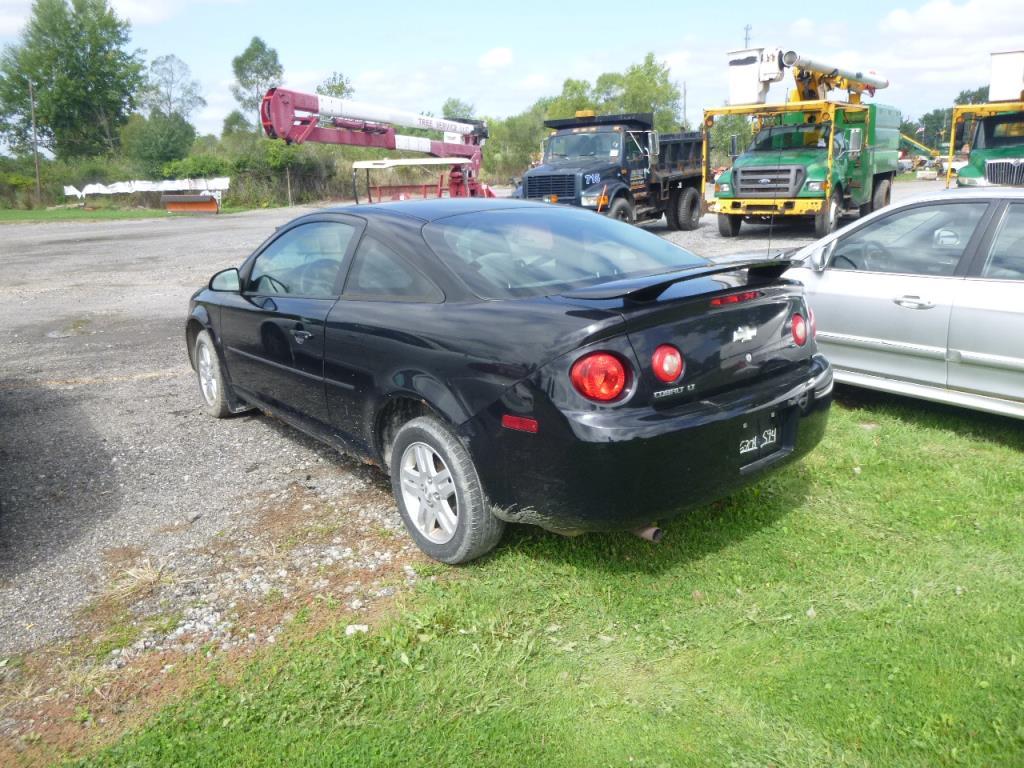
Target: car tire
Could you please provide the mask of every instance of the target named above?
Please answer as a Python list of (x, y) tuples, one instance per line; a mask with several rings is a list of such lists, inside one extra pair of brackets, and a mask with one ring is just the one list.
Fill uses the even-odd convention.
[(690, 187), (686, 187), (677, 198), (677, 230), (692, 231), (699, 227), (702, 210), (700, 195), (697, 189)]
[(455, 434), (435, 416), (422, 416), (407, 422), (398, 429), (392, 445), (390, 473), (393, 492), (405, 526), (419, 548), (431, 558), (449, 564), (460, 564), (476, 559), (491, 551), (501, 539), (506, 523), (494, 516), (469, 452)]
[(232, 413), (226, 390), (227, 384), (223, 366), (211, 336), (207, 330), (202, 330), (196, 337), (193, 354), (200, 393), (205, 411), (215, 418), (225, 418)]
[(719, 234), (723, 237), (735, 237), (739, 234), (742, 223), (742, 216), (726, 214), (718, 214), (717, 221)]
[(875, 186), (872, 198), (872, 210), (879, 210), (889, 205), (891, 201), (891, 182), (887, 179), (882, 179), (877, 182)]
[(624, 197), (618, 197), (612, 202), (608, 212), (610, 218), (621, 220), (630, 223), (634, 223), (634, 210), (628, 199)]
[(814, 225), (815, 235), (818, 239), (832, 233), (837, 227), (840, 209), (840, 192), (837, 187), (833, 191), (827, 203), (820, 212), (814, 215)]

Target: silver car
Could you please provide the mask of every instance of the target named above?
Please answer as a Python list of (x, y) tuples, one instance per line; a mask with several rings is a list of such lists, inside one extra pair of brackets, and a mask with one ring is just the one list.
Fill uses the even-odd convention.
[(792, 258), (803, 260), (805, 265), (786, 274), (803, 282), (816, 319), (818, 344), (833, 365), (835, 381), (1024, 419), (1024, 189), (990, 188), (974, 190), (952, 190), (920, 197), (884, 208), (796, 252)]

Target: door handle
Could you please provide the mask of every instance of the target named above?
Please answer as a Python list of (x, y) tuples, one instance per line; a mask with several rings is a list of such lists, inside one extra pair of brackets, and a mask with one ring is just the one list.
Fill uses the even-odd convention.
[(302, 329), (293, 329), (291, 332), (297, 343), (301, 345), (302, 344), (313, 336), (311, 332), (306, 331)]
[(906, 308), (915, 309), (928, 309), (933, 308), (935, 304), (920, 297), (915, 295), (904, 295), (893, 298), (893, 302), (898, 305)]

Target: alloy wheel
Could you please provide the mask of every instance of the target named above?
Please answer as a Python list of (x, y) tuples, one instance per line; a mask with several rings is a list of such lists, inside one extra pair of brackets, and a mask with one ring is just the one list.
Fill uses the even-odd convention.
[(445, 544), (454, 537), (458, 524), (458, 496), (452, 474), (440, 454), (424, 442), (413, 442), (404, 450), (400, 463), (400, 474), (403, 499), (409, 517), (420, 534), (436, 544)]
[(218, 384), (213, 356), (207, 344), (203, 343), (199, 345), (197, 367), (201, 390), (204, 398), (209, 405), (213, 405), (217, 402), (218, 392)]

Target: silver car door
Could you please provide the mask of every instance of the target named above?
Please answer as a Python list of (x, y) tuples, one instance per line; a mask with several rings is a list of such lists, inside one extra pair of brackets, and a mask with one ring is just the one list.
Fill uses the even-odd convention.
[(982, 232), (978, 225), (988, 209), (988, 202), (931, 202), (902, 207), (837, 237), (824, 270), (802, 275), (817, 322), (819, 346), (835, 367), (840, 381), (847, 372), (941, 387), (945, 387), (948, 326), (953, 299), (962, 284), (966, 253), (972, 253)]
[(1024, 201), (1008, 204), (995, 224), (989, 247), (982, 247), (975, 262), (977, 266), (966, 279), (963, 288), (954, 298), (950, 322), (948, 383), (949, 388), (1019, 402), (1024, 401)]

